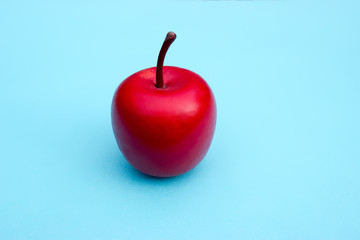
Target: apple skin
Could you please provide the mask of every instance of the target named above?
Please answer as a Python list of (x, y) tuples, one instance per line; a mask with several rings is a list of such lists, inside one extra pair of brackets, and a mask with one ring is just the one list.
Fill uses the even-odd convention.
[(214, 96), (208, 84), (197, 74), (186, 69), (169, 66), (163, 66), (164, 89), (155, 87), (156, 79), (156, 67), (145, 69), (135, 73), (124, 80), (117, 89), (113, 97), (111, 114), (113, 131), (119, 148), (128, 162), (138, 170), (145, 174), (157, 177), (170, 177), (182, 174), (194, 168), (205, 156), (210, 146), (214, 134), (216, 122), (216, 105)]

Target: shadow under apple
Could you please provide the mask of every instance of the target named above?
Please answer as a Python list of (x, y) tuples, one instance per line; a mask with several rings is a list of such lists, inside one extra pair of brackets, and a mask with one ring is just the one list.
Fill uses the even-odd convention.
[(124, 181), (132, 184), (141, 185), (167, 185), (187, 182), (188, 181), (195, 176), (200, 169), (201, 168), (201, 164), (194, 169), (184, 174), (174, 177), (165, 177), (165, 178), (149, 176), (137, 170), (129, 164), (116, 146), (109, 148), (109, 153), (107, 159), (102, 160), (107, 162), (102, 166), (106, 168), (105, 174), (109, 174), (113, 178), (114, 178), (118, 181), (124, 182)]

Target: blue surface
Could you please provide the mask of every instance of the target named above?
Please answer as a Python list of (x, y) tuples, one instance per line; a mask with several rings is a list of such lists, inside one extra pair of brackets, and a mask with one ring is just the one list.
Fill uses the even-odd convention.
[[(120, 3), (105, 1), (30, 2), (2, 1), (0, 7), (0, 239), (256, 239), (360, 239), (360, 64), (359, 1), (232, 1)], [(113, 93), (120, 82), (134, 72), (154, 65), (164, 37), (170, 29), (179, 36), (167, 54), (166, 64), (187, 68), (201, 74), (213, 89), (218, 104), (218, 123), (212, 146), (203, 162), (191, 172), (172, 179), (154, 179), (138, 173), (125, 161), (118, 149), (111, 129), (110, 108)]]

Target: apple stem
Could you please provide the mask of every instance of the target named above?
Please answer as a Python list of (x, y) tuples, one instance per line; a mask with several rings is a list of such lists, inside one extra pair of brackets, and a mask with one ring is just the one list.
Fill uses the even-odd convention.
[(173, 32), (168, 32), (165, 39), (161, 49), (159, 53), (157, 64), (156, 75), (156, 82), (155, 86), (158, 88), (162, 88), (164, 87), (163, 74), (163, 65), (165, 56), (170, 46), (174, 41), (176, 38), (176, 34)]

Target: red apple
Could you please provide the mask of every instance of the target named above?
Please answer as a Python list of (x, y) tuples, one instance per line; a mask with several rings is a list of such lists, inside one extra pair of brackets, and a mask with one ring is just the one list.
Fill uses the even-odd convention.
[(191, 71), (181, 68), (169, 66), (162, 67), (167, 50), (176, 37), (175, 33), (169, 32), (166, 37), (158, 57), (157, 67), (145, 69), (135, 73), (124, 80), (119, 86), (114, 95), (112, 103), (112, 126), (118, 146), (129, 163), (138, 170), (149, 175), (159, 177), (168, 177), (180, 175), (192, 169), (203, 159), (209, 148), (214, 134), (216, 119), (216, 105), (213, 93), (203, 78)]

